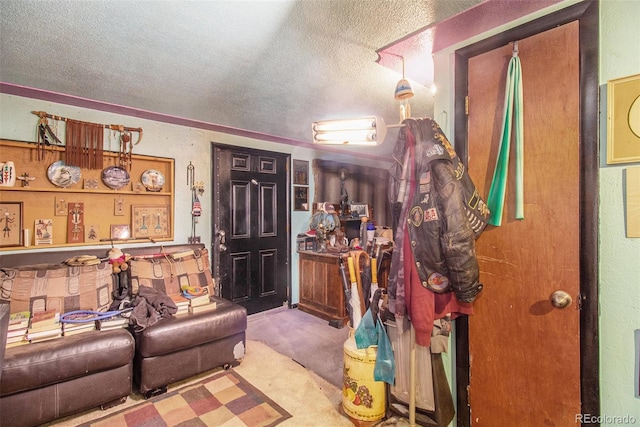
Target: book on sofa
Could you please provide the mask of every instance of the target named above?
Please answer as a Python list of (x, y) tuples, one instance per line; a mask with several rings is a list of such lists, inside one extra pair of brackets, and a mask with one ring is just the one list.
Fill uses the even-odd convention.
[(96, 330), (96, 322), (72, 323), (63, 323), (62, 332), (63, 336), (71, 336), (91, 331)]
[(172, 294), (168, 296), (173, 300), (173, 301), (176, 305), (177, 309), (176, 315), (177, 315), (189, 312), (190, 301), (181, 294)]
[(11, 331), (17, 329), (25, 329), (28, 327), (31, 315), (30, 311), (20, 311), (22, 312), (11, 313), (9, 318), (8, 331)]
[(129, 318), (124, 317), (120, 316), (115, 316), (110, 318), (101, 320), (98, 323), (98, 329), (102, 331), (125, 328), (129, 327)]
[(217, 305), (215, 301), (212, 301), (209, 295), (205, 294), (200, 296), (194, 297), (189, 300), (189, 313), (193, 314), (208, 311), (215, 310)]

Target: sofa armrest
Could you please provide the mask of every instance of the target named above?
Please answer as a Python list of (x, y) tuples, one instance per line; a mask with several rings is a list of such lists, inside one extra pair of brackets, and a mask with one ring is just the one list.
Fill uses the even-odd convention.
[(4, 359), (8, 331), (8, 327), (10, 315), (10, 305), (9, 301), (4, 300), (0, 300), (0, 380), (2, 375), (2, 363), (1, 363)]

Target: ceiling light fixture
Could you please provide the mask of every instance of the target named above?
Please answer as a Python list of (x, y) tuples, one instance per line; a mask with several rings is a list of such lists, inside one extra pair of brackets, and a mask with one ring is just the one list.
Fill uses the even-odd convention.
[[(375, 146), (382, 144), (386, 135), (388, 128), (396, 128), (406, 126), (401, 123), (394, 125), (386, 125), (382, 118), (377, 116), (372, 116), (354, 119), (341, 119), (312, 122), (312, 138), (314, 144), (339, 145), (348, 145)], [(411, 116), (410, 107), (408, 100), (414, 96), (414, 92), (409, 82), (405, 77), (405, 65), (403, 56), (392, 54), (402, 59), (402, 78), (397, 84), (395, 90), (394, 98), (401, 101), (400, 110), (400, 122)]]
[(373, 116), (354, 119), (342, 119), (313, 122), (312, 129), (313, 143), (318, 144), (343, 145), (355, 145), (376, 146), (383, 142), (387, 132), (387, 128), (394, 127), (400, 127), (404, 125), (386, 125), (381, 117)]

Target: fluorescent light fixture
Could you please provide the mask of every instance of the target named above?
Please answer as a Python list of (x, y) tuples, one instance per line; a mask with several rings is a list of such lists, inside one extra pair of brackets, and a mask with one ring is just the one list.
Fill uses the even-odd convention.
[(382, 143), (387, 132), (387, 127), (396, 127), (402, 125), (386, 126), (383, 120), (379, 117), (372, 116), (354, 119), (343, 119), (314, 122), (312, 125), (312, 130), (313, 142), (317, 144), (350, 145), (362, 145), (375, 146)]

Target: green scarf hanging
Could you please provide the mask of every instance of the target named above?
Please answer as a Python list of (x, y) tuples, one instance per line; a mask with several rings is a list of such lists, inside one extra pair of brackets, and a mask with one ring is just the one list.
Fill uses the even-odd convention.
[(502, 220), (508, 169), (510, 145), (512, 130), (512, 123), (515, 122), (516, 155), (516, 219), (524, 219), (523, 186), (523, 168), (524, 164), (523, 137), (523, 101), (521, 73), (521, 66), (516, 45), (508, 67), (507, 81), (505, 91), (505, 98), (501, 140), (491, 186), (488, 197), (487, 204), (491, 212), (489, 223), (495, 226), (500, 226)]

